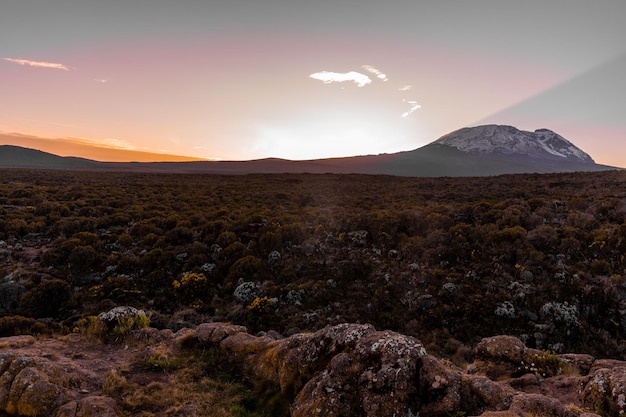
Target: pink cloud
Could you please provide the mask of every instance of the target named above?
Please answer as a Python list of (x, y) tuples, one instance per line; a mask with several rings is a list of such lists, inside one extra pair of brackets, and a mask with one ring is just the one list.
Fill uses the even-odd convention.
[(2, 58), (3, 60), (24, 66), (25, 65), (34, 67), (45, 68), (58, 69), (62, 70), (69, 71), (68, 67), (62, 64), (39, 61), (35, 61), (23, 59), (9, 58)]

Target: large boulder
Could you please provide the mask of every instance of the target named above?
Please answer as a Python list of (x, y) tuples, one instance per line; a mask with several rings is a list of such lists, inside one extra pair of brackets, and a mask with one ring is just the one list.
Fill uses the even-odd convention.
[(418, 384), (420, 359), (426, 355), (424, 347), (417, 339), (388, 331), (381, 332), (367, 331), (356, 339), (348, 338), (354, 342), (353, 349), (335, 354), (322, 370), (307, 382), (294, 400), (291, 410), (293, 417), (323, 415), (347, 416), (356, 415), (359, 411), (365, 416), (382, 416), (409, 415), (410, 407), (413, 403), (415, 412), (419, 406), (419, 388)]
[(513, 336), (496, 336), (482, 339), (475, 348), (475, 353), (476, 359), (475, 366), (478, 372), (486, 374), (490, 378), (496, 380), (511, 376), (515, 373), (522, 363), (525, 357), (526, 347), (521, 340)]
[[(420, 341), (414, 338), (389, 331), (378, 332), (373, 326), (365, 324), (342, 324), (325, 328), (314, 333), (298, 333), (283, 339), (252, 336), (239, 326), (213, 323), (198, 326), (193, 332), (185, 334), (184, 339), (194, 338), (204, 346), (212, 344), (219, 346), (258, 377), (278, 383), (282, 392), (292, 400), (291, 416), (338, 415), (350, 416), (361, 413), (366, 416), (381, 416), (408, 415), (412, 404), (414, 412), (419, 406), (420, 390), (443, 401), (451, 410), (458, 402), (456, 395), (460, 373), (452, 375), (442, 367), (436, 367), (434, 358), (425, 363), (420, 360), (426, 356), (426, 351)], [(434, 386), (428, 383), (421, 387), (418, 383), (421, 371), (439, 381)]]
[(20, 356), (12, 352), (6, 352), (0, 360), (0, 409), (9, 414), (14, 414), (22, 416), (50, 416), (57, 407), (67, 400), (65, 387), (69, 380), (69, 374), (66, 369), (61, 369), (54, 364), (42, 358), (35, 358), (24, 356)]
[(5, 409), (8, 414), (17, 414), (21, 416), (49, 416), (63, 400), (64, 388), (56, 381), (51, 381), (47, 374), (42, 371), (32, 367), (26, 367), (18, 373), (12, 383)]
[(581, 399), (584, 405), (592, 409), (600, 411), (604, 415), (623, 415), (626, 411), (626, 363), (613, 361), (605, 361), (602, 366), (597, 366), (588, 376), (581, 393)]

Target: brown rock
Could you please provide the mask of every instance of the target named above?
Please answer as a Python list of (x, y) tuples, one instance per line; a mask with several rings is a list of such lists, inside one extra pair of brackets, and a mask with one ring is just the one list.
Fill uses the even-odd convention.
[(459, 408), (461, 401), (461, 372), (449, 369), (442, 364), (438, 359), (430, 355), (425, 355), (421, 361), (421, 367), (419, 371), (419, 400), (421, 404), (421, 409), (424, 413), (438, 415), (453, 412)]
[(353, 404), (355, 403), (358, 372), (352, 369), (352, 361), (347, 353), (341, 353), (334, 357), (330, 369), (324, 370), (305, 384), (298, 394), (292, 406), (291, 413), (292, 417), (305, 416), (353, 416)]
[(93, 372), (82, 368), (71, 359), (59, 358), (47, 351), (40, 351), (29, 348), (28, 353), (34, 356), (20, 356), (15, 352), (6, 352), (0, 356), (0, 413), (16, 414), (22, 416), (52, 416), (59, 406), (80, 396), (79, 391), (83, 385), (92, 386), (101, 386), (101, 381)]
[(79, 401), (72, 401), (61, 406), (56, 413), (56, 417), (119, 417), (116, 407), (115, 401), (111, 398), (102, 396), (88, 396)]
[(18, 373), (32, 362), (32, 359), (28, 357), (17, 357), (17, 354), (13, 353), (7, 353), (2, 359), (0, 367), (4, 369), (3, 373), (0, 376), (0, 410), (5, 410), (8, 404), (12, 385)]
[(585, 354), (576, 354), (570, 353), (568, 354), (561, 354), (557, 356), (560, 361), (565, 365), (569, 367), (580, 375), (583, 376), (588, 375), (596, 359), (593, 356)]
[(565, 404), (570, 404), (578, 406), (582, 405), (580, 398), (579, 392), (586, 378), (585, 377), (562, 375), (558, 375), (541, 381), (542, 394), (558, 400)]
[(522, 361), (523, 359), (526, 348), (522, 341), (516, 337), (512, 336), (496, 336), (482, 339), (476, 347), (476, 352), (477, 358), (485, 360), (492, 360), (518, 363)]
[(581, 400), (583, 404), (593, 410), (602, 410), (605, 415), (620, 415), (620, 412), (626, 412), (626, 363), (621, 362), (621, 366), (617, 366), (616, 362), (612, 361), (607, 363), (612, 368), (600, 368), (594, 371), (588, 376), (581, 394)]
[(78, 410), (78, 402), (76, 401), (71, 401), (69, 402), (64, 404), (58, 408), (56, 415), (56, 417), (76, 417), (76, 414)]
[(218, 345), (223, 349), (239, 358), (246, 358), (254, 355), (264, 350), (267, 344), (273, 340), (262, 337), (258, 337), (248, 334), (250, 333), (239, 332), (225, 338)]
[(475, 365), (478, 372), (483, 373), (493, 380), (498, 380), (511, 377), (517, 371), (525, 356), (526, 347), (521, 340), (513, 336), (496, 336), (488, 338), (483, 338), (475, 348), (476, 361)]
[[(422, 345), (417, 339), (389, 331), (377, 332), (368, 327), (356, 327), (342, 326), (329, 329), (312, 337), (316, 342), (316, 348), (311, 350), (318, 363), (324, 362), (331, 353), (335, 354), (325, 368), (307, 382), (297, 395), (292, 405), (291, 412), (293, 417), (316, 416), (352, 416), (360, 413), (365, 416), (391, 416), (408, 415), (411, 405), (415, 406), (415, 412), (419, 406), (418, 377), (421, 360), (427, 354)], [(444, 372), (438, 372), (445, 377), (440, 377), (441, 390), (445, 391), (450, 382), (444, 381), (448, 374)], [(341, 345), (344, 349), (352, 345), (353, 349), (343, 352), (338, 349)]]
[(7, 402), (5, 407), (5, 411), (10, 414), (17, 414), (21, 416), (50, 416), (62, 400), (62, 392), (60, 387), (50, 381), (47, 375), (32, 367), (25, 367), (16, 376), (11, 385)]
[[(282, 391), (295, 398), (292, 408), (292, 416), (335, 415), (354, 416), (356, 405), (367, 416), (406, 415), (408, 400), (417, 398), (417, 372), (419, 361), (426, 353), (421, 343), (416, 339), (393, 332), (376, 332), (371, 325), (343, 324), (326, 328), (314, 333), (302, 333), (278, 340), (266, 337), (256, 337), (242, 331), (228, 333), (217, 324), (196, 329), (198, 337), (214, 343), (221, 339), (220, 347), (243, 362), (256, 375), (267, 380), (278, 381)], [(213, 338), (216, 333), (227, 337)]]
[(517, 395), (514, 397), (509, 411), (516, 412), (520, 415), (535, 415), (545, 417), (577, 417), (577, 414), (565, 407), (565, 405), (558, 400), (539, 394), (529, 394), (523, 393)]
[(132, 338), (139, 341), (143, 342), (152, 343), (159, 343), (168, 341), (173, 339), (174, 335), (172, 331), (168, 329), (159, 330), (151, 327), (144, 327), (146, 328), (135, 329), (131, 334)]
[(228, 337), (238, 333), (246, 333), (247, 329), (243, 326), (220, 323), (202, 323), (196, 327), (195, 332), (196, 337), (201, 344), (217, 344)]
[(486, 411), (504, 411), (509, 409), (516, 391), (508, 385), (493, 381), (486, 376), (467, 374), (463, 374), (461, 380), (461, 395), (464, 408), (470, 412), (477, 415)]
[[(243, 334), (230, 337), (224, 340), (221, 346), (234, 353), (233, 345), (242, 345), (242, 340), (249, 344), (257, 344), (257, 351), (248, 348), (243, 352), (247, 354), (253, 353), (252, 366), (254, 373), (269, 380), (278, 381), (283, 391), (300, 390), (306, 382), (324, 370), (336, 354), (354, 349), (358, 341), (366, 335), (376, 330), (370, 325), (348, 324), (342, 324), (335, 326), (329, 327), (314, 333), (300, 333), (285, 339), (275, 340), (268, 338), (251, 338)], [(231, 340), (237, 338), (237, 343)]]
[(541, 393), (540, 382), (536, 375), (532, 373), (527, 373), (518, 378), (514, 378), (506, 381), (510, 386), (517, 390), (522, 391), (528, 393)]
[[(431, 393), (435, 389), (441, 400), (441, 406), (445, 407), (455, 401), (449, 397), (456, 379), (444, 369), (431, 364), (430, 358), (420, 341), (414, 338), (389, 331), (368, 333), (355, 345), (353, 361), (362, 364), (363, 370), (359, 378), (359, 388), (358, 392), (362, 408), (367, 416), (384, 416), (407, 415), (409, 405), (418, 403), (419, 390), (426, 386), (425, 392)], [(427, 375), (433, 376), (433, 380), (422, 384), (423, 378)], [(433, 388), (432, 384), (437, 384), (438, 388)]]
[(590, 374), (594, 373), (600, 369), (608, 369), (621, 368), (626, 367), (626, 362), (618, 360), (612, 359), (599, 359), (594, 361), (590, 369)]

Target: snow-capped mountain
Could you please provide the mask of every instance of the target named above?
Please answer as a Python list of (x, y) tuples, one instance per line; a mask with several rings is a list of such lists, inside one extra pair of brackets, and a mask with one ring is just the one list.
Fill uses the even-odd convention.
[(533, 132), (523, 131), (511, 126), (499, 125), (486, 125), (474, 127), (463, 128), (448, 134), (433, 143), (450, 146), (464, 152), (476, 154), (496, 154), (513, 155), (517, 154), (530, 157), (593, 163), (593, 159), (586, 153), (558, 134), (548, 129), (538, 129)]
[(376, 173), (390, 173), (395, 175), (416, 176), (486, 176), (508, 174), (572, 172), (585, 172), (609, 170), (618, 168), (598, 164), (586, 153), (558, 134), (548, 129), (539, 129), (533, 132), (523, 131), (511, 126), (497, 125), (485, 125), (473, 127), (463, 128), (448, 134), (427, 145), (412, 151), (398, 153), (377, 165), (372, 171)]

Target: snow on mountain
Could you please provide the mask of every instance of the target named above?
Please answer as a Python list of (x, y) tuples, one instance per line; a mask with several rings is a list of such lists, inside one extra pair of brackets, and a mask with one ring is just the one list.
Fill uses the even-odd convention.
[(593, 159), (586, 153), (558, 134), (548, 129), (538, 129), (533, 132), (523, 131), (511, 126), (497, 125), (487, 125), (460, 129), (444, 136), (433, 143), (449, 146), (468, 153), (487, 154), (498, 153), (508, 155), (519, 154), (537, 158), (559, 159), (573, 161), (594, 163)]

